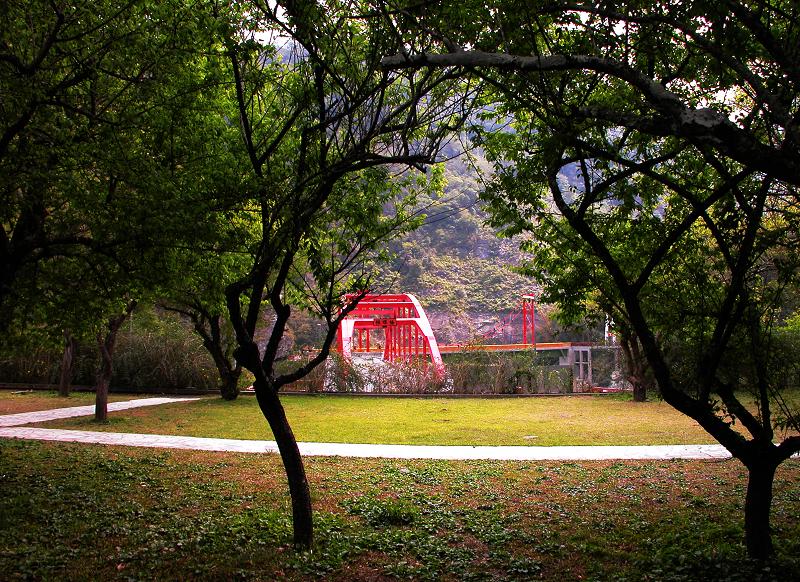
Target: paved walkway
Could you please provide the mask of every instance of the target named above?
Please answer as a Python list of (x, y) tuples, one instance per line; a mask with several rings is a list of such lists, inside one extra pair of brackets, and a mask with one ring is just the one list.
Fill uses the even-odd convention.
[[(300, 442), (299, 446), (302, 454), (308, 456), (334, 456), (372, 458), (470, 460), (591, 460), (636, 459), (660, 460), (671, 459), (719, 459), (731, 457), (721, 445), (599, 446), (443, 446), (356, 444)], [(145, 447), (259, 453), (278, 453), (275, 441), (262, 441), (86, 431), (21, 427), (25, 424), (94, 414), (93, 405), (0, 416), (0, 438), (10, 438)], [(145, 406), (192, 400), (197, 398), (149, 398), (109, 404), (109, 412)]]
[[(301, 442), (299, 447), (302, 454), (308, 456), (334, 456), (372, 458), (472, 460), (579, 460), (634, 459), (717, 459), (730, 457), (729, 453), (720, 445), (605, 446), (444, 446), (357, 444)], [(0, 428), (0, 437), (146, 447), (260, 453), (268, 452), (277, 453), (277, 447), (274, 441), (241, 440), (162, 435), (82, 431), (19, 427), (15, 428)]]
[[(80, 416), (86, 416), (93, 415), (96, 407), (92, 405), (72, 407), (6, 415), (0, 415), (0, 427), (18, 426), (27, 424)], [(120, 402), (113, 402), (108, 404), (108, 411), (110, 412), (140, 407), (157, 405), (175, 402), (197, 400), (198, 398), (183, 397), (177, 398), (160, 397), (156, 398), (146, 398)]]

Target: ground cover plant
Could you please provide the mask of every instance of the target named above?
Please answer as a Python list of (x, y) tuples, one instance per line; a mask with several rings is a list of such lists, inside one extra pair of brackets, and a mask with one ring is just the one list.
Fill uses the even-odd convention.
[(547, 579), (572, 580), (791, 580), (800, 577), (800, 525), (796, 519), (800, 497), (800, 462), (792, 460), (780, 468), (776, 481), (773, 523), (779, 552), (775, 560), (760, 564), (746, 560), (742, 540), (741, 507), (746, 471), (735, 461), (581, 462), (577, 463), (465, 462), (309, 458), (308, 473), (316, 507), (317, 541), (312, 553), (291, 550), (292, 533), (283, 472), (279, 456), (139, 449), (5, 440), (0, 441), (0, 571), (5, 579), (75, 580), (79, 579), (308, 580), (514, 580)]
[[(497, 399), (356, 397), (319, 395), (283, 397), (283, 402), (297, 438), (302, 441), (413, 444), (472, 445), (628, 445), (709, 443), (713, 441), (698, 425), (662, 402), (635, 403), (616, 396), (541, 397)], [(130, 410), (113, 414), (108, 424), (98, 424), (85, 417), (41, 423), (43, 427), (247, 439), (273, 439), (268, 428), (260, 419), (260, 412), (253, 397), (243, 397), (232, 403), (215, 398)]]

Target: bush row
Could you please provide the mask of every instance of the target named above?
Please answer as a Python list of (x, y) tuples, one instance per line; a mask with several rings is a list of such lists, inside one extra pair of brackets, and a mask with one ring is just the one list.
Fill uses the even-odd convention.
[(573, 374), (570, 368), (558, 366), (558, 356), (554, 354), (521, 354), (470, 353), (449, 356), (445, 361), (446, 371), (444, 376), (439, 375), (430, 364), (422, 361), (389, 363), (376, 359), (356, 358), (352, 364), (337, 354), (332, 355), (325, 366), (321, 366), (304, 379), (287, 386), (286, 390), (311, 392), (394, 394), (522, 394), (571, 393), (573, 389)]
[[(337, 354), (332, 354), (326, 365), (320, 366), (304, 379), (285, 388), (308, 392), (435, 394), (513, 394), (568, 393), (573, 391), (573, 377), (571, 369), (558, 366), (558, 352), (516, 353), (471, 352), (466, 354), (445, 354), (446, 375), (442, 377), (429, 365), (421, 361), (410, 363), (386, 363), (380, 360), (357, 360), (356, 366), (346, 362)], [(160, 391), (178, 391), (187, 389), (216, 390), (219, 380), (212, 360), (191, 327), (167, 314), (138, 311), (119, 333), (114, 358), (113, 390)], [(0, 382), (53, 385), (58, 382), (62, 355), (59, 349), (5, 346), (0, 352)], [(98, 357), (96, 345), (85, 343), (79, 347), (75, 362), (74, 385), (94, 386)], [(615, 364), (608, 354), (594, 353), (595, 384), (602, 384), (602, 378), (608, 375)], [(293, 358), (280, 363), (278, 372), (291, 370), (304, 363), (302, 359)]]
[[(178, 390), (190, 388), (205, 390), (216, 390), (219, 382), (217, 372), (211, 358), (191, 329), (170, 317), (159, 317), (137, 313), (132, 323), (126, 325), (120, 330), (114, 355), (114, 364), (111, 388), (118, 391), (131, 390)], [(62, 355), (61, 351), (53, 348), (23, 346), (5, 346), (0, 353), (0, 381), (10, 383), (43, 384), (56, 384), (59, 379)], [(88, 341), (79, 345), (74, 364), (73, 384), (81, 386), (94, 386), (99, 357), (96, 346)]]

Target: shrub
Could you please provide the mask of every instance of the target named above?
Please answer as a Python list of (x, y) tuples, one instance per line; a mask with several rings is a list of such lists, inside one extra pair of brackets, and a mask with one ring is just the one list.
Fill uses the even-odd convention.
[(322, 390), (328, 392), (354, 393), (370, 391), (369, 388), (367, 375), (361, 367), (353, 365), (353, 363), (349, 362), (337, 352), (333, 352), (323, 366), (317, 368), (325, 368)]
[(447, 376), (442, 376), (438, 374), (434, 366), (427, 362), (419, 360), (407, 362), (381, 362), (370, 369), (367, 376), (369, 384), (372, 388), (371, 392), (391, 394), (440, 394), (452, 392), (452, 384)]
[(170, 317), (165, 317), (145, 327), (122, 332), (120, 334), (114, 356), (114, 373), (111, 386), (137, 389), (156, 388), (167, 388), (171, 389), (194, 388), (213, 390), (218, 387), (219, 380), (218, 373), (210, 356), (203, 346), (201, 340), (188, 328)]
[(448, 356), (446, 363), (455, 393), (474, 394), (525, 394), (548, 393), (567, 393), (572, 391), (572, 373), (570, 369), (559, 367), (557, 354), (548, 354), (524, 352), (513, 353), (471, 352), (464, 354), (455, 354)]
[(0, 378), (3, 382), (18, 383), (50, 384), (58, 381), (59, 366), (61, 359), (59, 354), (51, 350), (41, 348), (25, 349), (19, 350), (12, 347), (7, 347), (0, 356)]
[[(120, 330), (114, 355), (114, 367), (111, 386), (114, 390), (137, 389), (182, 389), (190, 387), (213, 390), (217, 388), (219, 380), (213, 361), (192, 329), (171, 315), (158, 313), (153, 310), (140, 310)], [(20, 347), (6, 345), (0, 354), (0, 380), (13, 383), (54, 384), (58, 381), (62, 353), (57, 349), (33, 346)], [(85, 341), (78, 346), (73, 381), (76, 385), (94, 386), (98, 357), (95, 343)]]
[[(317, 368), (306, 378), (287, 386), (285, 389), (308, 392), (399, 394), (562, 394), (573, 392), (573, 374), (570, 368), (560, 366), (558, 352), (529, 352), (503, 353), (474, 351), (460, 354), (449, 354), (445, 356), (446, 376), (439, 377), (430, 363), (424, 360), (390, 363), (377, 358), (355, 356), (353, 362), (348, 362), (337, 352), (332, 352), (325, 364)], [(611, 351), (599, 358), (600, 378), (609, 376), (614, 363)], [(288, 371), (290, 365), (295, 367), (303, 361), (282, 362), (279, 372)]]
[[(307, 375), (303, 378), (297, 381), (284, 386), (282, 390), (316, 393), (323, 391), (326, 382), (327, 370), (327, 362), (316, 367)], [(303, 354), (293, 354), (284, 360), (277, 362), (275, 368), (277, 374), (282, 374), (290, 372), (298, 368), (308, 362), (315, 355), (310, 353)], [(329, 359), (337, 356), (339, 354), (332, 354)]]

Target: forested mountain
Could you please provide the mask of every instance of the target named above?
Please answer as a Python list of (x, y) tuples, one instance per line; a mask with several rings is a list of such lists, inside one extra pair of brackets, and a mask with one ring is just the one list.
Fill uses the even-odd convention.
[[(495, 230), (486, 225), (486, 216), (478, 198), (482, 187), (481, 177), (488, 174), (490, 166), (479, 152), (458, 155), (459, 150), (451, 147), (450, 158), (445, 164), (446, 187), (440, 199), (422, 201), (427, 207), (423, 226), (401, 239), (391, 243), (394, 258), (382, 284), (394, 292), (412, 293), (418, 297), (431, 320), (438, 339), (442, 343), (468, 341), (492, 328), (495, 324), (519, 308), (521, 295), (535, 292), (536, 284), (531, 279), (513, 271), (512, 267), (518, 265), (522, 258), (516, 241), (498, 238)], [(512, 336), (505, 339), (518, 341), (522, 331), (514, 325)]]

